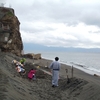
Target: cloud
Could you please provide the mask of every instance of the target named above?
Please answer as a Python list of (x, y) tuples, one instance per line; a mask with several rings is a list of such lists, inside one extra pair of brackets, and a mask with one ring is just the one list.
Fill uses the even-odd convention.
[(7, 0), (6, 5), (12, 4), (11, 5), (13, 9), (14, 7), (15, 13), (21, 23), (20, 28), (22, 38), (24, 43), (34, 43), (43, 45), (47, 46), (71, 47), (93, 48), (97, 48), (96, 47), (100, 48), (99, 43), (100, 45), (100, 38), (99, 40), (100, 34), (100, 15), (99, 11), (100, 7), (100, 1), (98, 0), (90, 0), (92, 1), (86, 0), (43, 0), (32, 0), (26, 1), (28, 0), (19, 1), (21, 0), (17, 0), (11, 1), (13, 0)]
[(0, 0), (0, 6), (4, 6), (6, 4), (6, 0)]

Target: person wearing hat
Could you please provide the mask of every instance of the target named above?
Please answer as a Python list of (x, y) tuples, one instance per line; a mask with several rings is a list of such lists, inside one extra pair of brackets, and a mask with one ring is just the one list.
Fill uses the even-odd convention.
[(55, 61), (54, 61), (50, 64), (49, 68), (52, 69), (52, 87), (54, 87), (58, 86), (59, 73), (59, 72), (61, 65), (58, 61), (60, 59), (57, 57), (55, 57)]

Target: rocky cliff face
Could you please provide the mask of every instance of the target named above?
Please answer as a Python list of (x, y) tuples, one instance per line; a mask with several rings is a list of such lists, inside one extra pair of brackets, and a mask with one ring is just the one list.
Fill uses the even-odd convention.
[(20, 32), (19, 29), (20, 22), (19, 21), (17, 17), (15, 16), (14, 9), (10, 8), (0, 7), (0, 51), (5, 52), (10, 52), (19, 56), (22, 54), (23, 50), (23, 45)]

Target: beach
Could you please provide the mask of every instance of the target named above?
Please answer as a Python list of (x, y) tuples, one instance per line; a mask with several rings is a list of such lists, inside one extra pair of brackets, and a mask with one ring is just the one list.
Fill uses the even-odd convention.
[[(44, 59), (44, 58), (37, 60), (26, 58), (26, 63), (24, 67), (26, 71), (26, 72), (25, 76), (21, 76), (16, 72), (15, 67), (12, 63), (12, 60), (17, 59), (15, 60), (19, 60), (22, 58), (10, 53), (6, 53), (0, 52), (0, 92), (0, 100), (100, 100), (100, 94), (99, 96), (100, 90), (100, 77), (98, 76), (94, 76), (86, 73), (80, 70), (73, 67), (73, 75), (72, 72), (72, 67), (69, 66), (64, 64), (61, 64), (60, 76), (59, 81), (59, 86), (54, 88), (52, 88), (51, 80), (52, 76), (51, 75), (50, 70), (48, 67), (52, 61), (50, 60)], [(37, 80), (28, 80), (27, 75), (28, 71), (32, 68), (37, 68), (36, 79)], [(66, 70), (67, 68), (67, 72), (66, 74)]]

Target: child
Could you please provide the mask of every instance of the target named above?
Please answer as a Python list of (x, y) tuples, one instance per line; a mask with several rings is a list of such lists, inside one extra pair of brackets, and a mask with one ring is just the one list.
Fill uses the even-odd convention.
[(23, 64), (22, 64), (16, 60), (13, 60), (12, 62), (15, 66), (18, 65), (24, 67)]
[(15, 68), (20, 75), (24, 75), (26, 73), (25, 69), (20, 66), (21, 65), (16, 64), (16, 68)]
[(36, 75), (36, 70), (32, 69), (31, 69), (28, 74), (28, 78), (30, 79), (34, 79), (32, 80), (36, 79), (35, 73)]
[(24, 58), (23, 57), (20, 61), (21, 64), (25, 65), (25, 63), (26, 59)]

